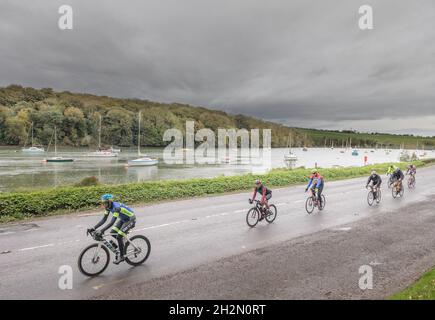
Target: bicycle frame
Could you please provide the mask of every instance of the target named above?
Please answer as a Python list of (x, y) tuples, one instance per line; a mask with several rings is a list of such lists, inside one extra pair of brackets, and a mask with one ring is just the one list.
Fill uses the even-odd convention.
[(377, 195), (380, 188), (376, 186), (372, 185), (367, 186), (370, 188), (370, 191)]
[(317, 194), (314, 189), (311, 189), (311, 196), (316, 207), (317, 206), (319, 205), (319, 200)]
[[(96, 239), (95, 236), (95, 232), (91, 234), (92, 238), (99, 243), (97, 249), (100, 249), (103, 245), (109, 249), (109, 250), (115, 254), (116, 254), (118, 250), (112, 246), (112, 244), (106, 238), (113, 235), (109, 234), (105, 235), (103, 235), (101, 239)], [(125, 252), (125, 256), (128, 257), (137, 251), (141, 250), (135, 246), (133, 242), (130, 241), (127, 235), (125, 236), (124, 237), (125, 245), (128, 243), (133, 246), (134, 249), (132, 253), (129, 253)], [(98, 250), (96, 250), (94, 255), (94, 259), (96, 258)]]
[(398, 194), (402, 189), (403, 187), (403, 181), (398, 180), (394, 182), (393, 186), (395, 189)]
[(265, 211), (265, 206), (261, 204), (261, 201), (257, 200), (254, 201), (256, 202), (255, 206), (259, 211), (260, 213), (264, 213)]
[(408, 181), (409, 182), (410, 181), (414, 182), (415, 180), (415, 175), (411, 174), (409, 174)]

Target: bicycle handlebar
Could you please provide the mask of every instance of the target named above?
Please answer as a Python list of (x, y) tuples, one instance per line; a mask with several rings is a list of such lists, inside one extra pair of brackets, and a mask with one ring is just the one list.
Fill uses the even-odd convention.
[(97, 241), (100, 241), (107, 235), (103, 235), (97, 236), (97, 234), (95, 230), (93, 231), (91, 231), (87, 230), (87, 236), (90, 235), (93, 239)]

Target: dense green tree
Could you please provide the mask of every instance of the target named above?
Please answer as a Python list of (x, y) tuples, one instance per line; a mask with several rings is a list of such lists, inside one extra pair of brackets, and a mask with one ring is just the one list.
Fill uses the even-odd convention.
[(25, 144), (27, 136), (26, 125), (25, 121), (16, 116), (12, 116), (14, 117), (8, 117), (5, 122), (5, 133), (4, 131), (5, 139), (5, 143), (11, 145)]

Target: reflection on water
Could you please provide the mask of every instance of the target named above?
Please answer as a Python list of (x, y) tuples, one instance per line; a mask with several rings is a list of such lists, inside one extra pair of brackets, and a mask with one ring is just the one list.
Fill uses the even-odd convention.
[[(251, 172), (253, 168), (249, 165), (235, 163), (234, 159), (222, 159), (219, 164), (207, 165), (167, 165), (162, 161), (163, 148), (150, 148), (142, 150), (150, 156), (160, 158), (159, 166), (145, 167), (126, 167), (127, 161), (138, 157), (135, 150), (123, 150), (117, 158), (104, 159), (83, 157), (88, 149), (60, 149), (57, 155), (74, 157), (75, 161), (71, 163), (46, 163), (42, 159), (53, 155), (49, 154), (30, 155), (22, 153), (18, 148), (0, 147), (0, 191), (22, 190), (55, 187), (65, 185), (72, 185), (80, 181), (85, 177), (94, 176), (98, 177), (99, 181), (106, 184), (115, 184), (153, 180), (181, 179), (241, 174)], [(369, 163), (393, 162), (398, 161), (400, 150), (393, 150), (388, 154), (383, 150), (367, 150), (361, 149), (358, 156), (352, 156), (352, 150), (333, 149), (314, 148), (305, 152), (301, 149), (292, 149), (297, 158), (296, 167), (313, 167), (317, 164), (320, 167), (349, 166), (362, 166), (366, 156)], [(288, 151), (284, 148), (274, 148), (272, 152), (272, 168), (285, 167), (284, 156)], [(427, 157), (434, 157), (435, 153), (427, 150)]]

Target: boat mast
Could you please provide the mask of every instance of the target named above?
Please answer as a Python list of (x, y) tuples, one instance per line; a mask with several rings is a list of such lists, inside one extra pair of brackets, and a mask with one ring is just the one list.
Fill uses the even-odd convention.
[(56, 125), (54, 128), (55, 143), (55, 156), (57, 156), (57, 138)]
[(33, 148), (34, 144), (34, 140), (33, 142), (34, 139), (33, 130), (33, 123), (32, 121), (31, 128), (31, 144)]
[(141, 123), (141, 111), (139, 111), (138, 118), (138, 141), (137, 145), (138, 149), (138, 154), (140, 157), (140, 141), (141, 129), (140, 131)]
[(99, 116), (99, 140), (98, 145), (100, 151), (101, 148), (101, 132), (102, 118), (100, 114)]

